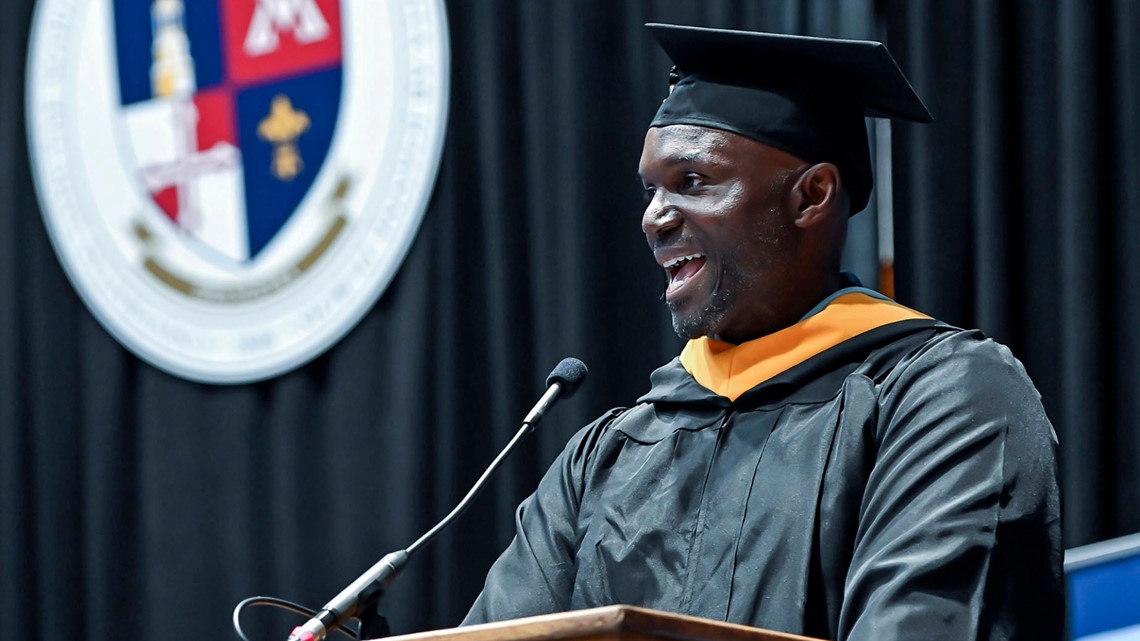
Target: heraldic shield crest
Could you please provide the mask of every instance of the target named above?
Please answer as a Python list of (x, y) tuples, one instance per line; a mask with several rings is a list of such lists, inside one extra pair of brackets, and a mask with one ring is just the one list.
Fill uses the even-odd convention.
[(255, 259), (285, 225), (308, 192), (329, 151), (341, 102), (343, 56), (340, 0), (113, 0), (114, 38), (119, 84), (121, 136), (127, 141), (124, 158), (132, 159), (140, 190), (150, 195), (158, 211), (204, 251), (241, 263)]
[(71, 283), (99, 322), (128, 349), (157, 367), (192, 380), (226, 384), (261, 380), (297, 367), (326, 350), (364, 316), (393, 279), (412, 244), (431, 197), (447, 124), (449, 61), (444, 0), (37, 0), (29, 44), (27, 102), (29, 150), (46, 229)]

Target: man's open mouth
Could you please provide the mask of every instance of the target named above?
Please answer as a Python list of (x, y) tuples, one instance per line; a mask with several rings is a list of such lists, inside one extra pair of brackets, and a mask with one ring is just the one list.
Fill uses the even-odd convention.
[(663, 266), (670, 278), (666, 290), (666, 300), (670, 301), (676, 298), (686, 283), (701, 270), (707, 260), (700, 252), (687, 255), (668, 260)]

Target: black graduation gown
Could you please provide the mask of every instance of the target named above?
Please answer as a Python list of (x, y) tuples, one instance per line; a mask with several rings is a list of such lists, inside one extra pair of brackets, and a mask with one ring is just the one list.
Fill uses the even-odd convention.
[(699, 385), (676, 359), (651, 374), (652, 389), (630, 409), (611, 411), (575, 435), (532, 495), (517, 510), (517, 536), (489, 572), (485, 586), (464, 624), (621, 603), (839, 640), (1060, 640), (1064, 607), (1061, 576), (1060, 510), (1054, 433), (1022, 365), (1002, 346), (973, 331), (963, 331), (929, 320), (908, 320), (873, 329), (790, 368), (730, 401)]

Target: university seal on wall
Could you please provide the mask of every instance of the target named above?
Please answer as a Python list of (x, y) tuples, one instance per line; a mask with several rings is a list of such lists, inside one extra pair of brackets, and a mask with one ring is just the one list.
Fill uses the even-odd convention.
[(191, 380), (237, 384), (273, 376), (311, 360), (345, 334), (367, 311), (390, 282), (414, 238), (435, 181), (447, 117), (448, 52), (443, 0), (40, 0), (34, 17), (28, 65), (28, 134), (37, 187), (48, 231), (68, 276), (98, 320), (129, 349), (160, 368)]

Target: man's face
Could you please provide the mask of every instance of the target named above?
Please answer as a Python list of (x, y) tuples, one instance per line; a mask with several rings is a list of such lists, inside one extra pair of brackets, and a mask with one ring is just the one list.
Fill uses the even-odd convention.
[(786, 153), (731, 132), (689, 125), (674, 125), (649, 129), (638, 168), (650, 199), (642, 220), (643, 230), (657, 261), (666, 271), (665, 299), (672, 314), (675, 332), (684, 337), (694, 338), (707, 335), (737, 344), (788, 325), (786, 303), (792, 296), (796, 238), (787, 193), (805, 163)]

